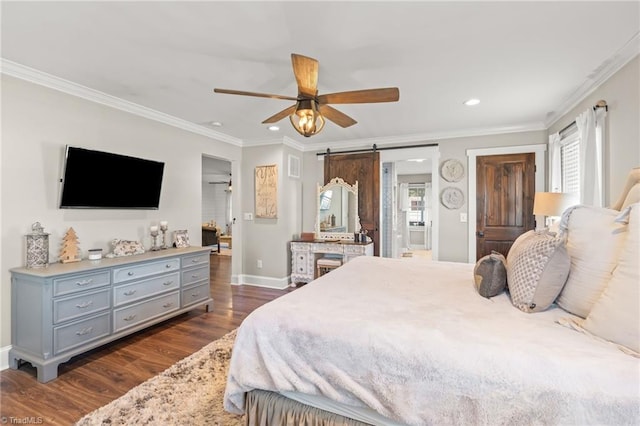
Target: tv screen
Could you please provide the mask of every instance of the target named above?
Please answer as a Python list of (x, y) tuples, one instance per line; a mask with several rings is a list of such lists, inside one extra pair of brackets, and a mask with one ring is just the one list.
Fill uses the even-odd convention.
[(84, 208), (113, 209), (157, 209), (159, 205), (164, 166), (163, 162), (149, 160), (111, 153), (67, 146), (59, 208), (78, 209)]

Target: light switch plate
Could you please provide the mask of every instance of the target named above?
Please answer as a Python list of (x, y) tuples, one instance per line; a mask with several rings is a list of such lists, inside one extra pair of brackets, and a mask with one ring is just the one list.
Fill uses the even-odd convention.
[(251, 213), (245, 213), (243, 214), (244, 220), (251, 221), (253, 220), (253, 214)]
[(467, 221), (467, 213), (460, 213), (460, 222), (466, 223)]

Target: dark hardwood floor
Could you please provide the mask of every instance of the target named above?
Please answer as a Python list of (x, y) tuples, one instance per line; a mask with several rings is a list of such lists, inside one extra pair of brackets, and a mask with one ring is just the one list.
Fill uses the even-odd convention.
[(0, 372), (0, 424), (32, 423), (50, 425), (70, 425), (86, 414), (121, 396), (132, 388), (200, 349), (207, 344), (239, 326), (243, 319), (256, 308), (292, 290), (277, 290), (248, 286), (230, 286), (231, 257), (211, 254), (211, 289), (214, 308), (207, 312), (200, 308), (73, 358), (69, 362), (60, 365), (58, 378), (44, 384), (37, 382), (35, 369), (25, 362), (17, 371), (8, 369)]

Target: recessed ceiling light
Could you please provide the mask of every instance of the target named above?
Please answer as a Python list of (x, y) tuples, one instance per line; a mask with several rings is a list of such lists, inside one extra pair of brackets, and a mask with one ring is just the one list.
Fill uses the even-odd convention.
[(279, 130), (280, 129), (279, 126), (273, 125), (272, 125), (268, 127), (268, 130), (273, 131), (274, 131), (274, 132)]
[(209, 123), (211, 126), (218, 127), (222, 127), (223, 125), (224, 124), (218, 121), (212, 121)]
[(468, 99), (468, 100), (464, 102), (464, 105), (470, 106), (474, 106), (479, 104), (480, 102), (480, 100), (475, 98), (471, 98), (473, 99)]

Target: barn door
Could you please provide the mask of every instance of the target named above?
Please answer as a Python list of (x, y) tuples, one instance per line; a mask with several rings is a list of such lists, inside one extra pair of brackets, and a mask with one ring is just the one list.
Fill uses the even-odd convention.
[(347, 154), (334, 154), (326, 155), (324, 162), (324, 184), (328, 183), (332, 178), (339, 177), (349, 184), (353, 184), (358, 181), (359, 190), (358, 197), (358, 212), (362, 226), (373, 240), (374, 246), (374, 255), (379, 257), (379, 202), (380, 180), (379, 153), (374, 151), (369, 153)]
[(494, 250), (506, 256), (514, 240), (523, 233), (535, 227), (533, 212), (533, 203), (535, 187), (535, 153), (486, 156), (478, 156), (476, 162), (476, 180), (477, 184), (476, 193), (476, 257), (479, 259)]

